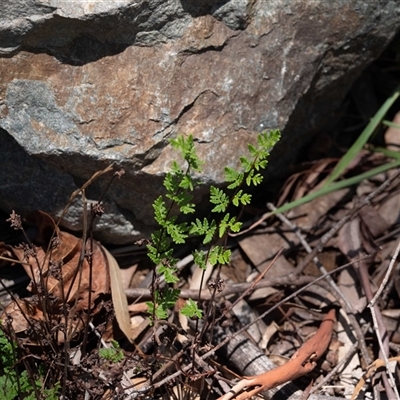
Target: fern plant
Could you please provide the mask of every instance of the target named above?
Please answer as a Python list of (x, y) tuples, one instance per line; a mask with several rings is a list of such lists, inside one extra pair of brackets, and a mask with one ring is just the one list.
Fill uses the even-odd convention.
[[(171, 145), (178, 151), (185, 162), (185, 169), (176, 161), (172, 162), (171, 171), (167, 173), (164, 182), (167, 195), (158, 197), (153, 203), (154, 217), (159, 226), (158, 230), (151, 235), (151, 242), (148, 246), (148, 255), (156, 267), (152, 284), (152, 301), (147, 303), (152, 321), (166, 318), (169, 310), (175, 303), (179, 296), (180, 290), (172, 287), (180, 280), (177, 274), (177, 259), (173, 257), (175, 245), (184, 244), (189, 237), (194, 236), (202, 238), (202, 244), (208, 246), (208, 250), (197, 250), (193, 252), (194, 261), (200, 268), (205, 270), (208, 265), (213, 266), (226, 264), (230, 262), (231, 251), (223, 246), (215, 243), (224, 243), (229, 232), (239, 232), (242, 225), (236, 216), (240, 213), (233, 215), (228, 210), (231, 205), (237, 208), (250, 204), (252, 196), (246, 189), (260, 184), (263, 179), (261, 171), (266, 168), (270, 152), (280, 138), (280, 133), (276, 130), (259, 134), (256, 145), (248, 144), (248, 154), (239, 158), (239, 168), (224, 167), (226, 188), (210, 187), (211, 218), (200, 219), (196, 218), (190, 222), (179, 222), (178, 216), (171, 211), (177, 207), (180, 213), (186, 215), (195, 213), (196, 209), (192, 193), (197, 185), (192, 173), (201, 173), (202, 162), (197, 155), (192, 135), (185, 137), (181, 135), (171, 141)], [(189, 299), (181, 311), (185, 316), (201, 318), (201, 311), (193, 300)], [(160, 281), (165, 280), (167, 287), (161, 288)]]

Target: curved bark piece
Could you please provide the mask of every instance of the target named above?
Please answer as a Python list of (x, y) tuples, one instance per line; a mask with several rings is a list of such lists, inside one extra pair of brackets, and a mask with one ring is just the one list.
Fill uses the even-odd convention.
[[(253, 396), (259, 393), (300, 377), (310, 372), (315, 368), (316, 362), (328, 348), (331, 338), (334, 325), (336, 321), (336, 313), (335, 309), (331, 309), (324, 318), (316, 334), (306, 342), (303, 345), (291, 358), (287, 363), (272, 370), (266, 372), (262, 374), (250, 377), (246, 377), (239, 382), (227, 393), (217, 400), (227, 400), (231, 399), (244, 400), (249, 399)], [(251, 387), (255, 387), (252, 390), (241, 393), (240, 392)]]

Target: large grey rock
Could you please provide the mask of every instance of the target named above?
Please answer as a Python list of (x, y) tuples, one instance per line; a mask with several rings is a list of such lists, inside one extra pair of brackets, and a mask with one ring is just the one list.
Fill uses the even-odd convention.
[[(222, 166), (231, 165), (260, 131), (277, 127), (283, 131), (283, 138), (272, 154), (270, 173), (275, 173), (293, 159), (301, 146), (333, 112), (364, 68), (377, 58), (399, 29), (400, 3), (396, 0), (367, 1), (267, 0), (196, 1), (182, 0), (115, 0), (105, 1), (83, 0), (2, 0), (0, 7), (0, 116), (0, 145), (4, 155), (0, 160), (0, 208), (25, 212), (38, 207), (57, 216), (67, 202), (68, 194), (98, 170), (113, 162), (126, 169), (126, 176), (112, 184), (105, 199), (107, 213), (96, 227), (99, 239), (116, 243), (125, 243), (146, 233), (153, 222), (151, 202), (162, 191), (162, 177), (173, 154), (167, 140), (179, 133), (192, 133), (196, 138), (199, 154), (205, 161), (203, 184), (222, 182)], [(81, 212), (77, 202), (63, 222), (72, 229), (79, 229)], [(97, 199), (107, 182), (103, 179), (86, 193), (90, 200)]]

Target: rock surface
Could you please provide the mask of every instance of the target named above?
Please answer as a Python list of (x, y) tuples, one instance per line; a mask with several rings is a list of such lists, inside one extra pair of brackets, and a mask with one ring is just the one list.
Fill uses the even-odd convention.
[[(125, 169), (127, 175), (112, 184), (105, 199), (106, 213), (96, 228), (100, 240), (122, 244), (146, 234), (153, 221), (151, 202), (162, 190), (162, 177), (173, 154), (167, 140), (179, 133), (192, 133), (196, 139), (200, 157), (206, 161), (202, 183), (221, 182), (223, 165), (231, 165), (261, 130), (280, 128), (284, 136), (272, 155), (270, 173), (276, 172), (295, 157), (301, 146), (333, 112), (362, 70), (378, 57), (399, 29), (400, 3), (396, 0), (367, 1), (281, 0), (198, 0), (134, 0), (95, 1), (91, 0), (1, 0), (0, 9), (0, 145), (2, 152), (0, 162), (0, 209), (24, 212), (37, 208), (59, 215), (70, 194), (95, 172), (114, 162)], [(63, 223), (73, 229), (81, 228), (79, 204), (74, 204)], [(96, 200), (107, 182), (103, 179), (86, 193), (88, 199)]]

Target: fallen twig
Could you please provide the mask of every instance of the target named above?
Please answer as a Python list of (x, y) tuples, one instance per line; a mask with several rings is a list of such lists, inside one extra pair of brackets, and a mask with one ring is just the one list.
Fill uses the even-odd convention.
[[(288, 276), (279, 276), (268, 279), (264, 278), (259, 280), (257, 279), (257, 287), (254, 289), (254, 282), (226, 285), (223, 291), (215, 294), (215, 298), (220, 298), (232, 294), (241, 294), (245, 292), (249, 292), (260, 288), (269, 287), (277, 285), (295, 285), (297, 286), (310, 283), (314, 281), (315, 277), (303, 276), (298, 277), (290, 275)], [(181, 289), (180, 298), (186, 299), (190, 298), (194, 300), (198, 300), (200, 299), (207, 300), (211, 298), (210, 290), (208, 288), (200, 291), (197, 289)], [(150, 289), (144, 288), (131, 288), (125, 289), (125, 293), (130, 300), (139, 298), (142, 300), (150, 300)]]

